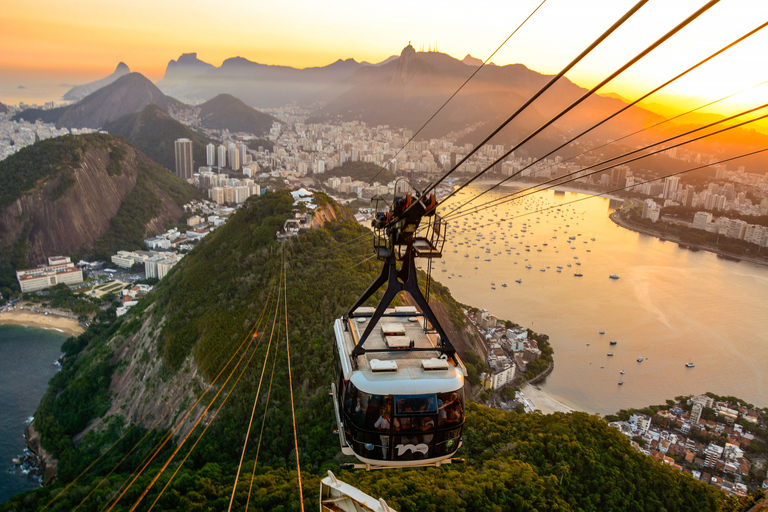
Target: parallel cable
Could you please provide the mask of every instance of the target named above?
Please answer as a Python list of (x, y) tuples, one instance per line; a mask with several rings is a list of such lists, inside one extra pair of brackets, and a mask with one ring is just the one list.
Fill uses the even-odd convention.
[[(549, 188), (571, 182), (583, 177), (587, 177), (606, 170), (608, 167), (601, 167), (616, 161), (646, 150), (650, 148), (693, 133), (728, 121), (740, 116), (768, 107), (767, 103), (689, 131), (629, 152), (602, 162), (588, 166), (562, 177), (550, 179), (542, 184), (551, 184)], [(642, 155), (630, 159), (615, 163), (615, 165), (622, 165), (690, 143), (740, 127), (762, 119), (768, 118), (768, 113), (761, 116), (732, 125), (713, 132)], [(471, 211), (474, 213), (532, 194), (541, 189), (542, 182), (538, 187), (529, 187), (525, 190), (535, 190), (529, 194), (521, 195), (517, 192), (508, 195), (507, 197), (514, 195), (515, 197), (503, 200), (499, 199), (493, 201), (497, 204), (487, 206)], [(601, 168), (585, 174), (579, 174), (584, 171), (597, 167)], [(471, 213), (463, 213), (453, 218), (461, 218)], [(564, 182), (562, 178), (568, 178)]]
[[(464, 82), (411, 137), (397, 152), (390, 160), (394, 160), (418, 135), (443, 109), (491, 59), (517, 32), (538, 10), (547, 0), (543, 0), (528, 16), (497, 48)], [(372, 185), (375, 179), (384, 169), (384, 166), (373, 176), (368, 185)]]
[(274, 335), (276, 322), (279, 315), (279, 308), (281, 289), (284, 285), (283, 281), (283, 273), (281, 272), (279, 279), (278, 290), (275, 313), (273, 318), (273, 322), (268, 345), (263, 364), (256, 394), (254, 400), (251, 414), (238, 466), (231, 496), (228, 508), (228, 511), (231, 511), (236, 491), (240, 473), (246, 450), (252, 424), (256, 409), (268, 357), (271, 349), (271, 345)]
[(641, 0), (633, 7), (559, 72), (555, 75), (540, 89), (503, 122), (438, 180), (426, 188), (422, 194), (422, 198), (430, 192), (455, 171), (468, 159), (537, 99), (579, 62), (590, 53), (611, 34), (616, 30), (643, 6), (649, 0)]
[[(559, 151), (573, 142), (599, 127), (620, 114), (691, 72), (751, 36), (768, 26), (768, 22), (766, 22), (733, 41), (707, 57), (628, 104), (609, 116), (603, 119), (539, 158), (495, 185), (477, 195), (474, 200), (498, 187), (544, 159)], [(506, 156), (497, 159), (482, 171), (480, 172), (478, 176), (483, 174), (503, 160)], [(526, 142), (524, 141), (516, 147)]]
[[(696, 19), (721, 0), (710, 0), (710, 1), (677, 25), (622, 66), (559, 113), (515, 145), (501, 156), (497, 161), (502, 160), (508, 156), (517, 149), (529, 141), (596, 92), (598, 90), (615, 78)], [(440, 202), (442, 202), (448, 199), (476, 180), (486, 172), (490, 167), (475, 175), (468, 181), (453, 191)]]
[[(602, 192), (598, 194), (590, 194), (585, 197), (539, 209), (502, 219), (500, 221), (508, 221), (538, 213), (589, 199), (594, 197), (598, 197), (629, 189), (641, 184), (654, 182), (670, 177), (684, 174), (709, 167), (709, 166), (723, 164), (738, 159), (756, 155), (768, 151), (768, 147), (736, 156), (684, 170), (664, 175), (659, 177), (644, 181), (643, 183), (617, 188), (606, 192)], [(490, 226), (498, 222), (495, 221), (491, 223), (470, 228), (462, 231), (464, 233)]]
[[(230, 360), (225, 364), (206, 390), (191, 407), (173, 430), (165, 439), (144, 464), (128, 485), (117, 498), (116, 501), (109, 506), (108, 511), (113, 509), (148, 466), (164, 447), (173, 436), (181, 427), (195, 408), (213, 387), (218, 379), (237, 354), (236, 351), (230, 358)], [(235, 366), (212, 401), (212, 404), (225, 387), (227, 383), (234, 373), (235, 369), (239, 366), (248, 350), (246, 347)], [(147, 488), (139, 499), (132, 508), (133, 510), (148, 492), (149, 488)], [(162, 472), (162, 469), (150, 485), (151, 487)], [(253, 338), (249, 338), (248, 347), (253, 344)], [(249, 335), (254, 331), (249, 331)]]
[[(665, 119), (646, 128), (643, 128), (618, 138), (589, 149), (560, 161), (559, 164), (565, 163), (625, 139), (687, 115), (755, 88), (768, 84), (767, 80), (722, 97), (718, 99), (704, 104), (684, 112)], [(450, 220), (454, 217), (458, 217), (458, 213), (466, 213), (470, 214), (479, 211), (481, 206), (492, 206), (496, 200), (491, 200), (480, 205), (476, 205), (473, 209), (465, 212), (459, 212), (461, 206), (454, 210), (444, 217), (444, 220)], [(541, 170), (548, 170), (559, 163), (553, 163), (540, 169)], [(532, 166), (532, 164), (522, 169), (516, 175)], [(493, 188), (504, 184), (507, 180), (505, 179)], [(547, 156), (538, 159), (534, 164), (539, 162)], [(483, 194), (479, 194), (472, 199), (475, 200)], [(465, 205), (471, 202), (467, 201)]]
[[(300, 459), (298, 447), (298, 442), (293, 391), (290, 350), (289, 340), (288, 325), (287, 292), (287, 283), (284, 279), (284, 287), (283, 289), (285, 298), (284, 302), (285, 312), (285, 323), (286, 349), (288, 364), (288, 372), (292, 418), (294, 437), (294, 446), (296, 454), (297, 474), (301, 511), (304, 512), (303, 488), (302, 485), (300, 465)], [(284, 276), (286, 271), (285, 266), (285, 251), (283, 248), (283, 270)]]

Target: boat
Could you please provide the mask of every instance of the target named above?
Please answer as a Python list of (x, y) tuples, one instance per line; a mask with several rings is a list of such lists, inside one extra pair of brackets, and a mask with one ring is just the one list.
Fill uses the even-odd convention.
[(600, 332), (598, 333), (602, 335), (606, 333), (605, 332), (604, 330), (600, 330), (602, 331), (598, 331)]
[(622, 370), (621, 369), (620, 374), (623, 374), (621, 375), (625, 374), (625, 370)]
[(623, 385), (624, 381), (619, 381), (618, 383), (619, 385)]
[(508, 286), (505, 282), (504, 284), (503, 282), (502, 287), (507, 287)]
[(574, 276), (578, 277), (582, 277), (584, 275), (581, 273), (574, 273)]
[(530, 265), (526, 265), (526, 267), (524, 268), (530, 269), (533, 267)]
[(637, 362), (641, 362), (645, 359), (642, 357), (638, 357), (637, 360)]
[(485, 258), (486, 263), (487, 262), (491, 261), (491, 258)]
[(523, 282), (522, 281), (521, 279), (517, 279), (515, 282), (519, 284)]
[(617, 340), (613, 339), (615, 340), (611, 340), (610, 343), (610, 345), (615, 345), (617, 344)]
[(614, 279), (619, 279), (620, 277), (616, 274), (611, 274), (610, 273), (609, 278)]
[(607, 353), (607, 356), (613, 356), (613, 354), (614, 353), (611, 352)]
[(685, 366), (688, 368), (692, 368), (695, 367), (695, 364), (691, 362), (688, 363), (687, 362)]

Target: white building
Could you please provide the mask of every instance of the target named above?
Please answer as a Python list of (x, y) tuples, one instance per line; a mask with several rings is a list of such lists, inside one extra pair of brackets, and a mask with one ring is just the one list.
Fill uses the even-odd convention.
[(57, 256), (49, 258), (49, 262), (54, 261), (58, 263), (46, 266), (42, 264), (39, 268), (22, 270), (16, 272), (17, 279), (22, 293), (42, 290), (61, 283), (69, 285), (83, 283), (83, 272), (70, 262), (70, 257)]

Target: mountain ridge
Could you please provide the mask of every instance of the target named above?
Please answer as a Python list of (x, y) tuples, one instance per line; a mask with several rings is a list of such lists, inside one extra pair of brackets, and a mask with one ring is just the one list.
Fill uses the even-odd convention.
[(113, 73), (108, 76), (90, 83), (81, 85), (76, 85), (64, 94), (63, 99), (67, 101), (78, 101), (99, 89), (100, 89), (112, 83), (119, 78), (131, 72), (129, 67), (121, 61), (117, 66)]

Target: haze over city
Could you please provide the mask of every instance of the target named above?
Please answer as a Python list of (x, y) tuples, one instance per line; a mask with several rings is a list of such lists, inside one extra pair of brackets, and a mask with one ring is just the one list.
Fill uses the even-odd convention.
[[(168, 61), (188, 52), (198, 52), (198, 58), (217, 66), (225, 59), (240, 56), (258, 63), (301, 68), (323, 66), (347, 57), (376, 64), (396, 53), (410, 41), (417, 50), (436, 49), (460, 59), (467, 54), (484, 61), (539, 4), (540, 0), (509, 2), (391, 2), (385, 5), (336, 1), (316, 3), (297, 0), (270, 4), (242, 1), (215, 7), (206, 2), (152, 2), (144, 0), (97, 3), (85, 0), (62, 3), (52, 0), (31, 3), (13, 0), (5, 3), (0, 24), (0, 100), (13, 103), (35, 93), (32, 89), (43, 80), (55, 82), (62, 94), (72, 85), (89, 82), (109, 74), (120, 60), (154, 81), (161, 79)], [(603, 0), (548, 0), (491, 60), (498, 65), (521, 63), (540, 73), (553, 74), (634, 4), (634, 0), (609, 1)], [(719, 3), (698, 20), (609, 85), (603, 92), (613, 92), (631, 100), (768, 19), (768, 3), (755, 0), (733, 0)], [(768, 32), (757, 34), (647, 101), (690, 109), (702, 99), (712, 100), (768, 80)], [(632, 56), (706, 2), (700, 0), (652, 1), (567, 76), (579, 85), (589, 88)], [(712, 107), (719, 113), (729, 113), (766, 95), (764, 86)]]

